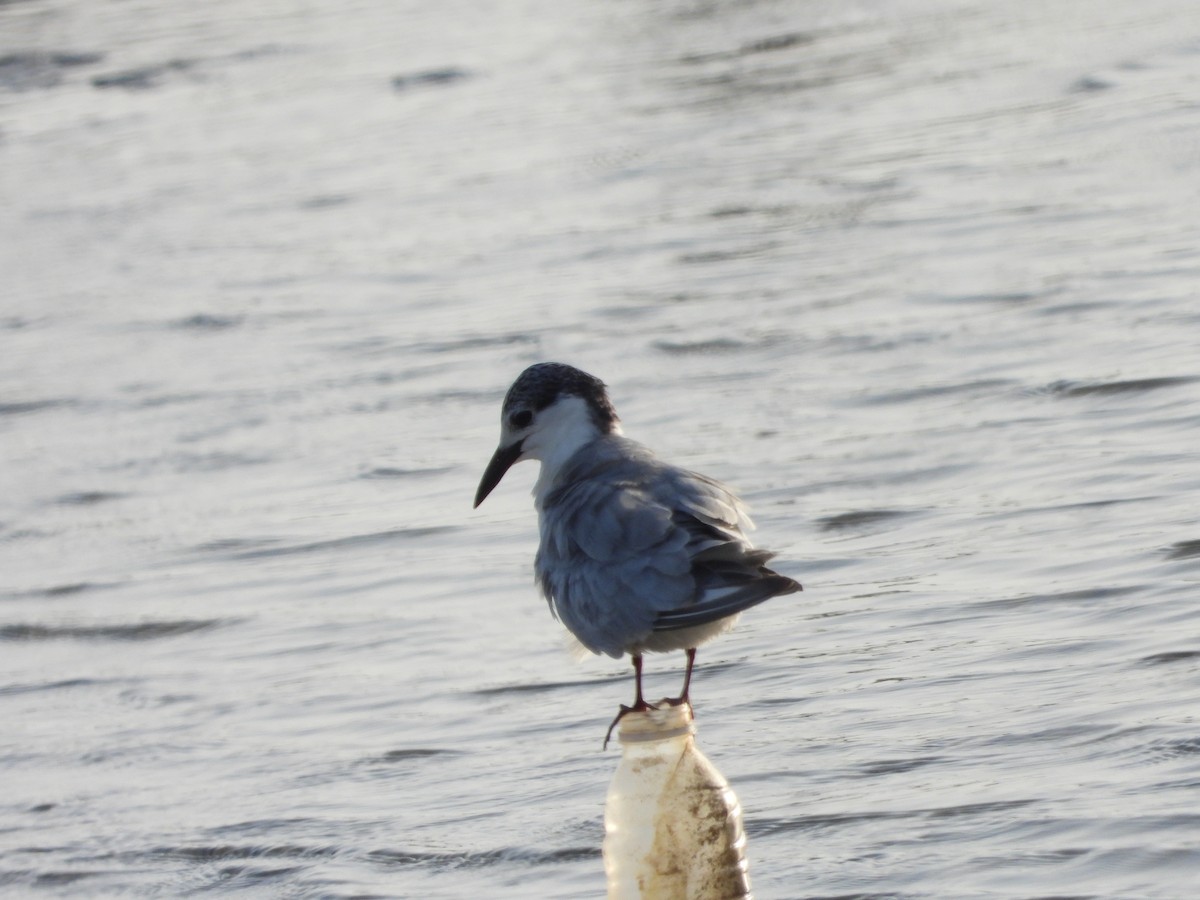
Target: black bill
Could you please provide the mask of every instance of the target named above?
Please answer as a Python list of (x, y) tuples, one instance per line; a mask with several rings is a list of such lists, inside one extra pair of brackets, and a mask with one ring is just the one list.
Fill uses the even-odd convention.
[(519, 441), (507, 447), (502, 446), (497, 449), (490, 461), (481, 479), (474, 501), (474, 507), (478, 507), (502, 479), (507, 470), (517, 461), (521, 454), (523, 442)]

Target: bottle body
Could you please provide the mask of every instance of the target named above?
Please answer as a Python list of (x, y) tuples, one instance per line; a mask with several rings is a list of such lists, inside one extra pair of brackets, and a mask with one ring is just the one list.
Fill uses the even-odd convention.
[(620, 723), (622, 758), (611, 784), (606, 805), (604, 853), (609, 900), (747, 900), (751, 897), (740, 806), (727, 781), (695, 745), (690, 708), (682, 705), (627, 714)]

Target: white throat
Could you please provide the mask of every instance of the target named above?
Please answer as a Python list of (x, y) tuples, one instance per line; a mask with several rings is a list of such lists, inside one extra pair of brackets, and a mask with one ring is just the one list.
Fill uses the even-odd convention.
[[(537, 429), (524, 439), (523, 457), (541, 461), (541, 469), (533, 490), (536, 506), (540, 509), (544, 498), (555, 486), (563, 467), (574, 454), (602, 434), (593, 420), (587, 402), (580, 397), (564, 396), (538, 414)], [(621, 434), (619, 425), (614, 425), (613, 433)]]

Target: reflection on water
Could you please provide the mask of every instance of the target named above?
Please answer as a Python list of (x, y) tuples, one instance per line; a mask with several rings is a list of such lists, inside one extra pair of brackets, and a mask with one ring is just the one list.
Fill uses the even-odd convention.
[(469, 510), (504, 389), (530, 361), (560, 358), (606, 378), (630, 434), (680, 462), (743, 487), (785, 573), (805, 582), (800, 600), (768, 604), (717, 647), (693, 699), (740, 799), (760, 896), (1187, 896), (1198, 877), (1195, 564), (1199, 376), (1196, 369), (1198, 7), (1183, 0), (1062, 5), (913, 0), (861, 3), (309, 4), (302, 8), (0, 1), (0, 718), (0, 887), (68, 895), (224, 893), (464, 897), (594, 897), (603, 883), (603, 794), (615, 761), (597, 750), (623, 666), (564, 654), (560, 629), (523, 579), (537, 536), (519, 488)]

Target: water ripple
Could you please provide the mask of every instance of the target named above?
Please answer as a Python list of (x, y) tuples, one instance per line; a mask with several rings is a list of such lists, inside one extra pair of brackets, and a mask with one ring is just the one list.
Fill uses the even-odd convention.
[(1165, 558), (1169, 560), (1191, 559), (1192, 558), (1200, 557), (1200, 540), (1186, 540), (1174, 544), (1167, 550)]
[(162, 847), (151, 851), (150, 855), (204, 862), (219, 860), (270, 858), (318, 858), (335, 856), (339, 851), (336, 847), (328, 846), (316, 846), (289, 844), (282, 845), (212, 845), (169, 847)]
[(851, 813), (830, 813), (778, 818), (759, 818), (748, 823), (747, 830), (752, 834), (766, 835), (834, 828), (865, 822), (888, 821), (916, 818), (940, 819), (987, 816), (1029, 806), (1040, 801), (1030, 799), (976, 803), (934, 808), (918, 808), (906, 810), (886, 810)]
[(670, 355), (702, 355), (720, 353), (738, 352), (751, 348), (749, 343), (728, 338), (715, 338), (712, 339), (682, 342), (658, 341), (654, 342), (653, 347), (657, 350)]
[(1192, 384), (1200, 380), (1193, 376), (1171, 376), (1101, 382), (1082, 382), (1066, 380), (1054, 382), (1046, 386), (1045, 393), (1069, 398), (1096, 395), (1102, 396), (1129, 393), (1141, 393)]
[(67, 398), (56, 398), (52, 399), (23, 401), (12, 401), (0, 403), (0, 416), (10, 416), (23, 415), (61, 407), (74, 405), (77, 401)]
[(0, 87), (12, 91), (18, 91), (54, 87), (63, 81), (63, 70), (96, 64), (103, 60), (105, 54), (97, 52), (59, 51), (27, 51), (10, 53), (0, 57)]
[(978, 602), (972, 606), (977, 609), (1015, 609), (1028, 606), (1093, 604), (1103, 600), (1137, 593), (1145, 589), (1143, 585), (1100, 587), (1048, 593), (1038, 593)]
[(8, 596), (16, 598), (61, 598), (74, 596), (85, 592), (113, 588), (114, 584), (83, 581), (54, 585), (48, 587), (14, 592)]
[(439, 467), (419, 468), (408, 469), (395, 467), (376, 467), (362, 473), (357, 477), (365, 479), (397, 479), (417, 477), (430, 477), (447, 473), (454, 470), (455, 466), (443, 466)]
[[(1200, 757), (1200, 735), (1191, 737), (1166, 740), (1160, 740), (1152, 742), (1144, 749), (1144, 757), (1154, 761), (1161, 761), (1188, 758)], [(1200, 816), (1193, 816), (1193, 827), (1200, 822)]]
[[(403, 528), (283, 546), (265, 546), (270, 543), (270, 539), (227, 539), (207, 543), (195, 548), (201, 552), (215, 552), (223, 554), (232, 559), (245, 560), (305, 554), (377, 545), (447, 533), (460, 530), (460, 526), (430, 526), (415, 528)], [(255, 544), (261, 545), (252, 549), (237, 549)]]
[(850, 529), (857, 529), (877, 525), (914, 514), (913, 511), (884, 509), (853, 511), (820, 518), (815, 521), (821, 531), (838, 531)]
[(245, 316), (237, 315), (223, 315), (207, 313), (198, 313), (169, 323), (172, 328), (188, 331), (207, 332), (223, 331), (234, 328), (243, 323)]
[(0, 695), (11, 695), (73, 689), (83, 687), (88, 687), (124, 683), (123, 679), (104, 679), (77, 678), (43, 683), (16, 684), (0, 686)]
[(426, 70), (394, 76), (392, 80), (392, 87), (398, 91), (407, 91), (415, 88), (445, 86), (459, 82), (472, 77), (472, 73), (464, 69), (453, 67)]
[(860, 765), (858, 768), (862, 775), (870, 777), (903, 773), (944, 761), (943, 757), (933, 756), (883, 760)]
[(189, 71), (195, 67), (197, 61), (189, 59), (173, 59), (165, 62), (129, 69), (116, 71), (95, 76), (90, 80), (94, 88), (101, 89), (146, 90), (160, 86), (169, 74)]
[(55, 504), (70, 506), (92, 506), (109, 501), (124, 498), (127, 494), (120, 492), (97, 490), (83, 491), (61, 495), (54, 500)]
[(435, 852), (392, 850), (377, 850), (369, 852), (367, 856), (370, 860), (389, 866), (405, 867), (414, 866), (477, 868), (509, 863), (537, 866), (597, 859), (602, 855), (598, 846), (586, 846), (544, 850), (514, 847), (483, 851)]
[(32, 624), (13, 624), (0, 626), (0, 640), (21, 641), (48, 641), (64, 639), (133, 641), (152, 640), (216, 628), (228, 624), (230, 620), (213, 619), (209, 620), (190, 620), (156, 621), (125, 625), (70, 625), (52, 626)]
[(444, 748), (407, 748), (388, 751), (381, 755), (362, 760), (363, 765), (387, 765), (414, 760), (424, 759), (442, 756), (454, 756), (459, 755), (461, 751)]
[(1152, 665), (1170, 664), (1183, 661), (1188, 661), (1200, 659), (1200, 650), (1187, 650), (1185, 651), (1171, 651), (1154, 654), (1143, 657), (1140, 662)]

